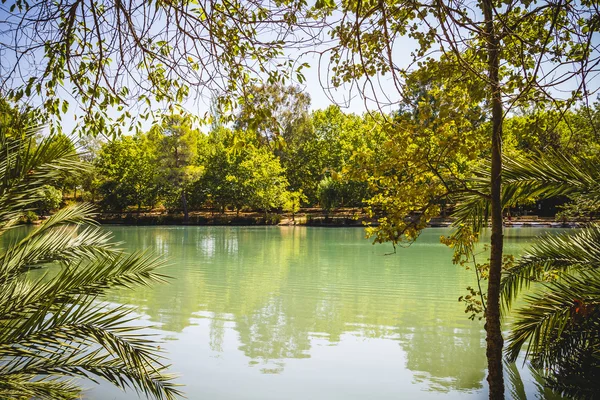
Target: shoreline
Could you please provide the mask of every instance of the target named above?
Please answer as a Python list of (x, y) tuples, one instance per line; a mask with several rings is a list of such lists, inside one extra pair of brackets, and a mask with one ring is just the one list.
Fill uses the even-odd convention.
[[(187, 221), (184, 221), (183, 214), (177, 213), (99, 213), (95, 219), (98, 223), (105, 225), (140, 226), (300, 226), (323, 227), (351, 227), (364, 228), (366, 223), (372, 226), (377, 226), (377, 221), (356, 209), (345, 209), (325, 214), (319, 211), (313, 210), (297, 213), (293, 218), (291, 214), (283, 213), (276, 213), (268, 214), (248, 212), (242, 213), (229, 212), (223, 213), (201, 212), (191, 212)], [(524, 216), (515, 218), (504, 223), (505, 228), (535, 227), (558, 228), (579, 228), (590, 222), (572, 221), (558, 221), (550, 217)], [(453, 218), (444, 218), (438, 217), (431, 220), (427, 227), (450, 227), (453, 222)]]

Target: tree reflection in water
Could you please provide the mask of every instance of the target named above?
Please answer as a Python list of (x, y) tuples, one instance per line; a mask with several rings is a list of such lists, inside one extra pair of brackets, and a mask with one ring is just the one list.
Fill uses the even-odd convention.
[[(169, 258), (170, 266), (163, 272), (175, 278), (170, 284), (113, 294), (112, 301), (135, 305), (164, 331), (181, 340), (189, 340), (183, 333), (197, 325), (206, 326), (210, 351), (227, 356), (233, 341), (246, 358), (247, 366), (266, 374), (285, 374), (287, 363), (293, 359), (310, 359), (317, 346), (338, 346), (352, 337), (364, 341), (360, 348), (368, 352), (376, 341), (395, 341), (404, 354), (405, 368), (411, 371), (413, 384), (424, 384), (427, 390), (440, 392), (484, 390), (485, 384), (485, 349), (483, 323), (466, 319), (461, 305), (456, 300), (473, 281), (473, 275), (451, 264), (451, 251), (439, 243), (439, 236), (447, 232), (440, 229), (427, 229), (414, 245), (391, 256), (384, 256), (390, 250), (382, 246), (373, 246), (363, 238), (363, 229), (341, 229), (285, 227), (110, 227), (117, 239), (131, 249), (150, 248)], [(509, 369), (515, 398), (520, 398), (525, 389), (515, 368)], [(521, 242), (513, 245), (514, 250), (522, 246)], [(362, 360), (359, 356), (356, 360), (358, 367)], [(172, 359), (176, 369), (179, 360)], [(201, 356), (194, 362), (203, 363)]]

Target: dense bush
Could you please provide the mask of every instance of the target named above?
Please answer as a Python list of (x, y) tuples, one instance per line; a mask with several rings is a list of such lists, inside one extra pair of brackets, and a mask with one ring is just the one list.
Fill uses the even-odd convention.
[(327, 212), (329, 212), (333, 209), (341, 205), (341, 190), (339, 182), (330, 177), (324, 177), (320, 182), (318, 186), (317, 193), (317, 198), (318, 198), (320, 207)]
[(21, 216), (20, 221), (21, 223), (30, 224), (31, 224), (39, 220), (39, 216), (33, 211), (27, 211)]
[(45, 185), (39, 189), (39, 196), (40, 200), (36, 204), (38, 211), (43, 215), (48, 214), (53, 211), (56, 211), (60, 206), (62, 202), (62, 191), (54, 187), (49, 185)]

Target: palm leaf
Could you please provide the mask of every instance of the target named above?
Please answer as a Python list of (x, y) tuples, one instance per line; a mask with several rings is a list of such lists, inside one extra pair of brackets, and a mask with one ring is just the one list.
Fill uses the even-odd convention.
[(0, 156), (0, 205), (0, 227), (4, 227), (8, 222), (18, 217), (25, 210), (40, 199), (39, 188), (45, 185), (54, 183), (67, 174), (82, 173), (86, 168), (85, 164), (81, 162), (73, 148), (63, 141), (55, 140), (54, 136), (47, 137), (36, 143), (36, 138), (39, 131), (39, 127), (32, 127), (24, 133), (24, 139), (10, 140), (0, 129), (0, 144), (2, 150)]
[(580, 272), (577, 276), (567, 275), (560, 281), (555, 281), (545, 285), (545, 289), (533, 295), (526, 296), (527, 305), (517, 311), (517, 319), (510, 334), (507, 352), (509, 359), (514, 361), (517, 357), (521, 348), (525, 346), (528, 354), (532, 356), (537, 366), (547, 368), (554, 366), (557, 360), (571, 357), (571, 355), (591, 346), (591, 350), (600, 358), (600, 270)]
[(80, 395), (80, 388), (72, 382), (54, 377), (37, 377), (30, 375), (15, 375), (10, 379), (1, 381), (0, 392), (9, 399), (20, 400), (40, 399), (43, 400), (72, 400), (76, 398)]
[[(544, 380), (549, 387), (566, 395), (592, 399), (600, 390), (600, 267), (600, 226), (594, 225), (575, 233), (546, 236), (538, 240), (518, 261), (514, 266), (503, 272), (502, 295), (504, 305), (507, 310), (519, 293), (534, 282), (542, 283), (534, 293), (525, 297), (526, 304), (516, 312), (516, 320), (509, 336), (506, 352), (508, 360), (514, 362), (524, 347), (534, 366), (545, 369)], [(506, 207), (525, 200), (546, 198), (558, 196), (576, 196), (594, 203), (600, 201), (600, 168), (589, 162), (574, 162), (563, 154), (547, 154), (527, 157), (505, 158), (503, 167), (502, 205)], [(477, 233), (487, 224), (489, 205), (489, 171), (481, 169), (467, 185), (469, 189), (455, 194), (454, 199), (457, 203), (455, 225), (468, 227)]]
[[(600, 200), (600, 171), (595, 164), (588, 162), (574, 163), (566, 156), (557, 152), (543, 155), (515, 157), (511, 158), (507, 157), (503, 158), (502, 183), (502, 203), (503, 207), (511, 206), (532, 198), (546, 198), (559, 196), (580, 195), (585, 196), (591, 200)], [(466, 224), (472, 227), (475, 232), (479, 232), (486, 223), (489, 212), (489, 190), (490, 174), (488, 169), (480, 169), (474, 173), (474, 177), (466, 183), (469, 189), (457, 192), (451, 198), (457, 205), (453, 215), (456, 219), (456, 224)]]
[(519, 260), (514, 266), (503, 273), (502, 286), (502, 298), (508, 309), (521, 290), (529, 287), (534, 282), (557, 278), (566, 273), (570, 273), (574, 270), (600, 268), (600, 225), (594, 225), (583, 229), (575, 233), (566, 233), (558, 235), (548, 235), (538, 240)]
[[(92, 205), (82, 204), (62, 209), (20, 240), (7, 246), (0, 254), (0, 398), (23, 399), (72, 399), (79, 396), (80, 388), (71, 377), (87, 378), (93, 381), (104, 379), (123, 389), (129, 388), (157, 399), (173, 399), (180, 394), (153, 340), (131, 324), (135, 317), (127, 307), (111, 307), (100, 300), (107, 289), (119, 287), (125, 288), (165, 281), (166, 277), (156, 271), (164, 262), (149, 254), (123, 255), (111, 240), (111, 236), (94, 225)], [(39, 199), (39, 187), (55, 182), (67, 173), (78, 173), (85, 168), (68, 144), (50, 137), (35, 142), (37, 129), (33, 128), (17, 139), (9, 138), (0, 130), (0, 235), (15, 224), (16, 219)], [(33, 269), (44, 269), (36, 281), (29, 272)]]

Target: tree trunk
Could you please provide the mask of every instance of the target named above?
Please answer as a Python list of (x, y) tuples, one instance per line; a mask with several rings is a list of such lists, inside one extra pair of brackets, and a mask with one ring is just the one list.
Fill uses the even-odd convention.
[(502, 155), (502, 130), (503, 110), (499, 78), (499, 40), (495, 32), (494, 23), (493, 4), (491, 0), (483, 0), (482, 4), (485, 20), (485, 29), (487, 36), (487, 44), (489, 81), (492, 97), (492, 112), (491, 181), (491, 219), (492, 227), (490, 264), (485, 322), (488, 368), (489, 399), (494, 400), (504, 399), (504, 388), (502, 354), (503, 346), (500, 317), (500, 289), (503, 249), (501, 189)]
[(186, 198), (185, 191), (182, 191), (182, 195), (181, 197), (184, 214), (184, 222), (188, 223), (188, 211), (187, 202)]

